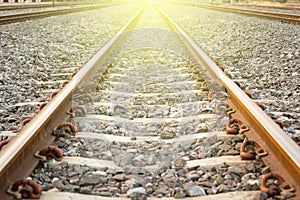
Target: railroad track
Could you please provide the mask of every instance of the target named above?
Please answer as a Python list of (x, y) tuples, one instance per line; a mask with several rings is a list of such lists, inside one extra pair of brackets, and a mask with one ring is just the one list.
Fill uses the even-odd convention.
[(77, 3), (76, 2), (72, 3), (55, 2), (53, 6), (53, 2), (47, 2), (49, 3), (44, 2), (46, 3), (38, 3), (24, 4), (18, 3), (14, 5), (1, 5), (0, 7), (0, 11), (15, 10), (25, 9), (38, 8), (56, 7), (63, 6), (75, 6), (87, 4), (88, 5), (92, 3), (83, 2)]
[(296, 14), (292, 14), (276, 12), (271, 12), (258, 10), (248, 9), (237, 8), (222, 6), (207, 4), (197, 3), (187, 2), (175, 1), (171, 1), (178, 4), (188, 5), (191, 6), (195, 6), (199, 7), (213, 10), (229, 12), (247, 15), (259, 17), (267, 18), (271, 19), (276, 20), (293, 23), (299, 24), (300, 22), (300, 15)]
[[(1, 142), (0, 163), (1, 199), (12, 199), (19, 196), (46, 199), (58, 198), (63, 199), (73, 195), (68, 192), (80, 192), (74, 198), (89, 198), (82, 194), (99, 195), (98, 199), (125, 197), (138, 198), (183, 197), (200, 199), (199, 195), (210, 194), (214, 198), (224, 199), (234, 197), (253, 199), (260, 195), (259, 190), (272, 195), (297, 199), (299, 195), (299, 159), (297, 152), (299, 148), (238, 86), (220, 69), (180, 27), (161, 10), (151, 6), (142, 9), (84, 66), (75, 74), (64, 73), (59, 76), (71, 77), (69, 81), (61, 81), (63, 89), (44, 92), (54, 92), (47, 104), (41, 104), (39, 113), (32, 119), (24, 120), (22, 129), (15, 135), (11, 133), (11, 140)], [(36, 182), (41, 184), (44, 190), (58, 189), (65, 192), (46, 192), (41, 196), (41, 187)], [(32, 180), (24, 179), (30, 175)]]
[(285, 10), (300, 10), (300, 7), (295, 4), (296, 5), (287, 5), (279, 6), (263, 5), (258, 5), (252, 4), (254, 5), (248, 4), (238, 3), (234, 5), (239, 6), (248, 7), (252, 8), (251, 7), (268, 8), (274, 9)]
[(119, 5), (122, 3), (110, 3), (108, 4), (104, 4), (92, 5), (81, 7), (72, 8), (64, 9), (53, 10), (36, 12), (25, 13), (6, 15), (0, 16), (0, 25), (3, 24), (14, 23), (20, 21), (29, 20), (39, 18), (52, 16), (57, 15), (69, 14), (70, 13), (86, 11), (96, 9), (98, 9), (111, 6)]

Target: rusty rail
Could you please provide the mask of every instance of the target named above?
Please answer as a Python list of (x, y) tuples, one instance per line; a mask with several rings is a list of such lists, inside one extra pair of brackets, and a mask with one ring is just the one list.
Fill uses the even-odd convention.
[(67, 114), (71, 107), (72, 102), (71, 98), (74, 90), (81, 84), (84, 79), (89, 77), (89, 76), (102, 61), (107, 53), (124, 32), (131, 28), (137, 21), (145, 8), (142, 8), (130, 19), (128, 23), (124, 25), (114, 37), (106, 43), (104, 47), (91, 59), (87, 62), (69, 82), (65, 87), (61, 89), (57, 95), (32, 119), (22, 131), (15, 136), (11, 140), (1, 152), (0, 150), (0, 196), (2, 200), (13, 199), (13, 196), (8, 195), (6, 192), (8, 188), (12, 185), (14, 181), (22, 179), (30, 174), (36, 166), (39, 160), (33, 156), (34, 154), (45, 146), (50, 144), (55, 138), (51, 134), (53, 129), (58, 126), (58, 124), (64, 121), (69, 115)]
[(204, 52), (181, 27), (174, 22), (165, 12), (160, 9), (159, 10), (161, 14), (174, 29), (176, 31), (180, 34), (203, 65), (206, 66), (213, 76), (218, 81), (226, 88), (229, 95), (229, 100), (228, 104), (236, 109), (237, 113), (241, 120), (248, 123), (247, 125), (251, 129), (244, 134), (250, 139), (261, 142), (262, 148), (269, 152), (268, 156), (263, 157), (264, 162), (269, 166), (272, 172), (280, 174), (284, 177), (286, 182), (293, 186), (296, 190), (296, 196), (300, 197), (300, 167), (299, 146), (290, 138), (286, 134), (271, 118), (264, 113), (262, 109), (255, 104), (236, 84), (221, 71), (218, 67)]

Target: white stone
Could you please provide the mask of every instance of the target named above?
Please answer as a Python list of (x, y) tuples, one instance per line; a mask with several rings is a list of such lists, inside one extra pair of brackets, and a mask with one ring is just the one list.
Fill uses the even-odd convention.
[(129, 189), (126, 194), (128, 196), (129, 196), (133, 193), (135, 193), (146, 194), (146, 190), (142, 187), (138, 187), (138, 188)]
[(96, 171), (92, 173), (95, 175), (103, 176), (107, 176), (107, 173), (103, 171)]

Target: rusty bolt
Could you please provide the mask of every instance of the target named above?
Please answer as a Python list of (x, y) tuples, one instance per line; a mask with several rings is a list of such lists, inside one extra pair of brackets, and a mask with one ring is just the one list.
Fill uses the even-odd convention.
[[(261, 192), (265, 193), (271, 196), (272, 196), (276, 195), (280, 193), (280, 189), (284, 191), (285, 192), (293, 192), (294, 190), (294, 188), (290, 185), (286, 184), (284, 179), (280, 175), (272, 173), (268, 173), (268, 174), (263, 175), (261, 180), (260, 189), (261, 187)], [(279, 183), (279, 188), (268, 188), (266, 184), (267, 180), (271, 178), (277, 180)]]
[(230, 119), (226, 124), (226, 133), (229, 134), (242, 134), (250, 129), (239, 120), (237, 119)]
[(46, 106), (48, 102), (43, 102), (45, 103), (41, 103), (38, 108), (37, 113), (38, 113)]
[(241, 87), (241, 86), (240, 82), (236, 81), (233, 82), (239, 87)]
[(80, 100), (87, 103), (93, 103), (94, 99), (92, 95), (90, 94), (84, 94), (82, 95), (81, 95), (77, 98)]
[(265, 110), (267, 108), (266, 105), (259, 103), (255, 103), (263, 110)]
[(48, 160), (55, 159), (57, 161), (61, 161), (63, 157), (63, 151), (57, 147), (55, 146), (48, 146), (42, 149), (42, 150), (35, 153), (35, 156), (43, 160)]
[(66, 113), (69, 114), (74, 117), (76, 116), (79, 117), (85, 117), (87, 113), (87, 110), (84, 106), (78, 105), (73, 107)]
[[(257, 142), (253, 141), (244, 141), (240, 147), (240, 156), (242, 160), (250, 160), (255, 159), (255, 156), (261, 157), (267, 155), (267, 152), (263, 150)], [(254, 150), (255, 151), (246, 152), (246, 146), (253, 146)]]
[(25, 119), (21, 122), (21, 126), (19, 127), (18, 132), (20, 132), (31, 120), (31, 118), (27, 118)]
[(212, 93), (210, 91), (207, 96), (208, 101), (211, 102), (212, 100)]
[(272, 121), (276, 122), (275, 123), (279, 125), (282, 130), (284, 128), (284, 126), (283, 122), (277, 119)]
[(225, 68), (224, 70), (224, 66), (218, 65), (218, 66), (220, 69), (221, 70), (224, 72)]
[(227, 112), (228, 105), (226, 103), (222, 102), (218, 102), (215, 107), (215, 114), (222, 114)]
[(1, 141), (0, 142), (0, 150), (3, 150), (1, 149), (11, 141), (9, 140), (3, 140)]
[(49, 100), (51, 101), (58, 93), (58, 91), (51, 93)]
[(205, 81), (203, 83), (202, 81), (201, 87), (202, 91), (209, 91), (209, 90)]
[(250, 92), (246, 90), (244, 90), (244, 93), (250, 98), (252, 98), (252, 96)]
[[(54, 131), (56, 130), (63, 129), (71, 135), (75, 135), (77, 131), (77, 127), (72, 124), (73, 123), (68, 122), (64, 122), (60, 124), (54, 129)], [(67, 129), (64, 128), (68, 127), (67, 128)]]
[(225, 72), (226, 76), (231, 79), (232, 79), (232, 75), (228, 72)]
[(39, 199), (42, 194), (42, 190), (41, 186), (32, 180), (24, 179), (17, 181), (9, 188), (7, 192), (15, 197), (15, 198), (20, 199)]

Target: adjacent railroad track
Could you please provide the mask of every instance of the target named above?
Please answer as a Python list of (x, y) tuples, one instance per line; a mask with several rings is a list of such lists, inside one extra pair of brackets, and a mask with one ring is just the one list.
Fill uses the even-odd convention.
[(239, 83), (232, 80), (201, 49), (163, 10), (153, 6), (147, 6), (138, 11), (131, 19), (97, 54), (74, 74), (63, 73), (59, 76), (71, 78), (62, 82), (61, 90), (53, 90), (48, 102), (40, 104), (38, 113), (31, 119), (25, 119), (17, 134), (10, 133), (10, 139), (1, 141), (0, 164), (0, 199), (27, 198), (54, 199), (66, 199), (73, 196), (81, 199), (97, 195), (99, 199), (113, 198), (118, 199), (128, 197), (135, 199), (177, 198), (202, 199), (198, 196), (212, 195), (212, 199), (219, 198), (224, 199), (233, 197), (243, 199), (253, 199), (262, 196), (278, 196), (282, 198), (299, 199), (299, 174), (300, 160), (298, 154), (299, 146), (269, 117), (263, 111), (264, 106), (255, 104), (247, 94), (238, 87)]
[(26, 4), (18, 3), (10, 5), (1, 5), (0, 7), (0, 11), (15, 10), (25, 9), (40, 8), (54, 7), (65, 6), (75, 6), (79, 5), (92, 4), (90, 3), (83, 2), (77, 3), (73, 3), (55, 2), (53, 5), (53, 2), (46, 2), (44, 3), (36, 3)]
[(16, 22), (25, 20), (29, 20), (39, 18), (52, 16), (57, 15), (61, 15), (70, 13), (86, 11), (96, 9), (98, 9), (111, 6), (119, 5), (122, 3), (107, 3), (109, 4), (104, 4), (92, 5), (80, 7), (63, 9), (54, 10), (44, 11), (35, 12), (23, 13), (6, 15), (0, 16), (0, 25), (3, 24), (13, 23)]
[(268, 8), (282, 10), (300, 10), (300, 8), (297, 4), (293, 5), (294, 4), (288, 5), (277, 6), (267, 5), (258, 5), (252, 4), (254, 5), (248, 4), (238, 3), (234, 5), (239, 6), (248, 7), (252, 8), (251, 7)]
[(213, 10), (229, 12), (247, 15), (266, 18), (287, 22), (300, 24), (300, 15), (296, 14), (292, 14), (276, 12), (263, 11), (261, 10), (250, 9), (236, 8), (223, 6), (207, 4), (195, 3), (189, 2), (173, 1), (176, 3), (185, 5), (194, 6), (200, 7)]

